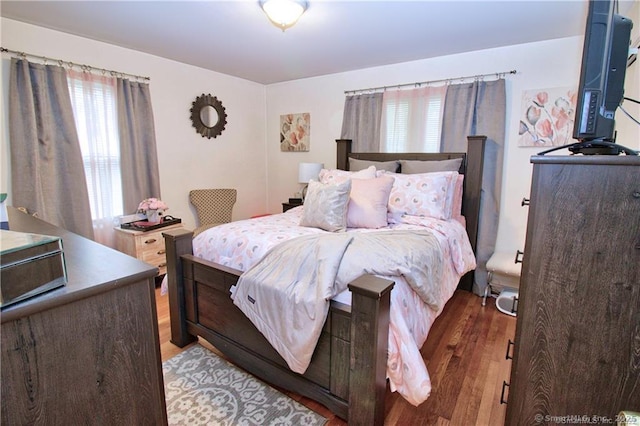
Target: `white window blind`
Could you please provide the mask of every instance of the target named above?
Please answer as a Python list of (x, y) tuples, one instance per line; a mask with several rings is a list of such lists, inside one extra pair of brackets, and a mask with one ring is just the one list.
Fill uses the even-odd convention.
[(441, 124), (446, 86), (428, 87), (410, 90), (402, 90), (386, 91), (383, 96), (383, 108), (381, 130), (381, 152), (438, 152), (440, 145)]
[(115, 78), (74, 71), (68, 71), (68, 80), (75, 120), (83, 158), (93, 220), (116, 217), (123, 214), (123, 203), (120, 164), (120, 155), (118, 131), (116, 99), (116, 82)]

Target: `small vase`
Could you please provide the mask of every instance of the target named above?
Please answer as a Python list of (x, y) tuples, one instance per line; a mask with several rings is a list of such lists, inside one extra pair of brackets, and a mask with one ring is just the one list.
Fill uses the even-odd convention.
[(148, 222), (151, 223), (160, 223), (162, 219), (162, 215), (163, 211), (161, 210), (148, 210), (146, 214)]

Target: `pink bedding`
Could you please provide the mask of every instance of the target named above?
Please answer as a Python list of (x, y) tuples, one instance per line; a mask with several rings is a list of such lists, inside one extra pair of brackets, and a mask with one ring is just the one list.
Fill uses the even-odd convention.
[[(439, 220), (427, 217), (402, 216), (400, 222), (381, 229), (349, 229), (348, 232), (384, 232), (390, 230), (430, 229), (438, 241), (443, 251), (443, 278), (439, 295), (441, 299), (432, 307), (423, 302), (411, 288), (404, 278), (395, 276), (387, 277), (396, 283), (391, 295), (389, 350), (387, 373), (392, 391), (397, 391), (414, 406), (427, 399), (431, 390), (429, 375), (419, 350), (424, 343), (433, 322), (455, 290), (461, 276), (475, 268), (475, 259), (464, 227), (456, 220)], [(258, 262), (268, 250), (279, 243), (299, 236), (326, 233), (320, 229), (298, 226), (304, 207), (298, 207), (281, 214), (234, 222), (212, 228), (198, 235), (193, 241), (193, 250), (195, 256), (233, 268), (245, 271)], [(333, 298), (344, 303), (350, 303), (350, 293), (346, 291)]]

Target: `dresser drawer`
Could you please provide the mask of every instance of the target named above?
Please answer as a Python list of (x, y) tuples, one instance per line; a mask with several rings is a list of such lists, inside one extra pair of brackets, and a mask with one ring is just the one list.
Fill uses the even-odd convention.
[(136, 257), (141, 260), (151, 263), (151, 259), (157, 258), (158, 256), (165, 257), (164, 242), (162, 238), (162, 233), (158, 232), (154, 232), (153, 234), (147, 235), (136, 235)]
[(139, 259), (145, 262), (153, 265), (159, 268), (159, 274), (166, 274), (166, 256), (163, 244), (159, 250), (147, 250), (142, 253)]
[(164, 243), (161, 232), (155, 232), (151, 234), (136, 235), (135, 238), (136, 252), (144, 254), (150, 253), (154, 253), (160, 251), (164, 251)]
[(160, 274), (166, 274), (166, 253), (164, 239), (162, 233), (167, 231), (181, 228), (182, 226), (178, 224), (169, 226), (156, 230), (147, 232), (128, 230), (124, 230), (120, 228), (116, 228), (117, 240), (117, 249), (125, 253), (137, 258), (158, 268)]

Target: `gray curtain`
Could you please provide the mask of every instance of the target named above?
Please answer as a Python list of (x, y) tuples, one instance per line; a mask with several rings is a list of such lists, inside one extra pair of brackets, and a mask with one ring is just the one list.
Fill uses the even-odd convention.
[(24, 207), (31, 213), (37, 213), (41, 219), (86, 237), (93, 239), (92, 221), (82, 157), (74, 120), (65, 68), (57, 66), (31, 63), (25, 60), (13, 58), (11, 62), (9, 96), (9, 127), (11, 158), (12, 202), (15, 207)]
[(352, 139), (353, 143), (352, 148), (354, 152), (380, 152), (380, 123), (382, 114), (383, 96), (382, 92), (375, 93), (347, 96), (345, 102), (341, 136), (342, 139)]
[(501, 79), (487, 82), (478, 81), (473, 83), (448, 86), (445, 100), (441, 141), (441, 151), (466, 151), (467, 135), (487, 135), (487, 142), (484, 161), (485, 167), (483, 179), (476, 256), (478, 265), (475, 272), (474, 292), (482, 295), (487, 285), (487, 275), (486, 264), (494, 251), (498, 228), (504, 150), (506, 105), (505, 80)]
[(149, 85), (145, 83), (141, 83), (119, 78), (117, 84), (118, 112), (120, 145), (121, 153), (121, 167), (125, 213), (132, 213), (136, 211), (141, 200), (152, 197), (161, 198), (160, 185), (154, 122)]

